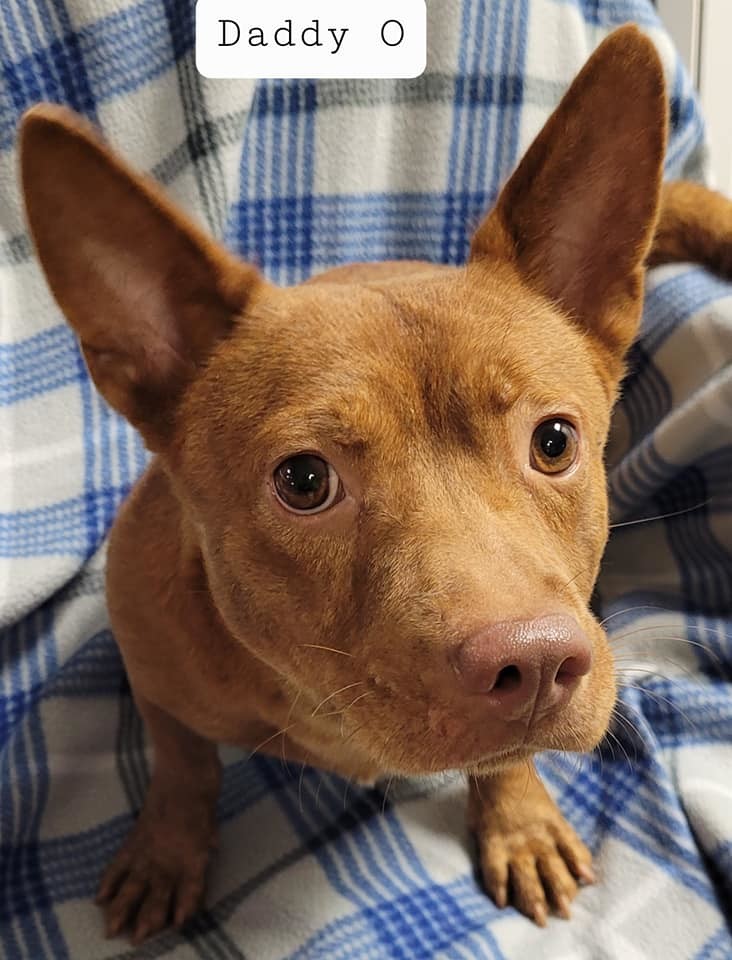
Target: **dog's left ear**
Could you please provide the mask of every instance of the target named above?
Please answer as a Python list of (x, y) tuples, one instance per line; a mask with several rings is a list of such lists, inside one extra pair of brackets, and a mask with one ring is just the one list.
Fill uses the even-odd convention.
[(667, 122), (667, 104), (663, 69), (653, 43), (634, 26), (624, 26), (609, 36), (587, 62), (503, 189), (496, 204), (472, 238), (471, 261), (497, 258), (514, 262), (526, 282), (555, 303), (603, 346), (608, 375), (613, 379), (621, 373), (623, 357), (637, 330), (642, 304), (644, 261), (649, 251), (657, 218)]

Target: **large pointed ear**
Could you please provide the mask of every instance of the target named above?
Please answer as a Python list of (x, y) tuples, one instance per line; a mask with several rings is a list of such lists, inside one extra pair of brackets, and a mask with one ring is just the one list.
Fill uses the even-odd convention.
[(92, 378), (109, 403), (140, 429), (150, 449), (161, 449), (169, 436), (178, 399), (218, 341), (226, 337), (260, 281), (255, 269), (236, 260), (184, 217), (152, 181), (132, 171), (112, 153), (87, 122), (66, 108), (44, 104), (32, 108), (23, 118), (21, 132), (22, 181), (30, 229), (52, 293), (79, 337)]
[(554, 302), (604, 346), (610, 379), (621, 373), (622, 359), (637, 330), (642, 302), (644, 261), (649, 251), (657, 217), (667, 123), (667, 104), (662, 64), (651, 41), (629, 24), (615, 31), (597, 48), (527, 152), (472, 240), (471, 261), (497, 257), (515, 263), (526, 282)]

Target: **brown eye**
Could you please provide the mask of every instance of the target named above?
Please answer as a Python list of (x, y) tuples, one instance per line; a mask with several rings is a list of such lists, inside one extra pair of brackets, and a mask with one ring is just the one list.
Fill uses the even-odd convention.
[(331, 465), (319, 456), (308, 454), (300, 454), (284, 460), (275, 470), (273, 477), (275, 490), (279, 500), (288, 510), (298, 513), (317, 513), (326, 510), (334, 503), (341, 488), (337, 473)]
[(545, 474), (558, 474), (568, 469), (576, 460), (579, 446), (576, 430), (568, 421), (558, 418), (553, 418), (543, 421), (534, 431), (531, 443), (531, 464), (533, 468)]

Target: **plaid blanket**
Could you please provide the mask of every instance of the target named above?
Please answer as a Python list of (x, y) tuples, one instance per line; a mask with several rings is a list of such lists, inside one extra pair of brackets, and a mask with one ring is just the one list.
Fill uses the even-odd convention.
[(664, 56), (673, 101), (668, 175), (704, 177), (703, 123), (689, 82), (647, 0), (428, 0), (428, 71), (416, 81), (205, 81), (194, 70), (192, 0), (0, 0), (0, 918), (1, 958), (96, 960), (109, 957), (269, 958), (590, 958), (723, 960), (732, 952), (732, 289), (698, 267), (661, 268), (650, 277), (645, 317), (609, 446), (614, 530), (598, 589), (597, 605), (615, 640), (623, 689), (611, 734), (593, 757), (544, 756), (540, 767), (567, 816), (594, 852), (601, 883), (580, 893), (571, 923), (554, 918), (543, 932), (512, 910), (498, 911), (479, 889), (464, 820), (465, 787), (457, 780), (404, 781), (388, 792), (352, 787), (317, 770), (289, 771), (276, 761), (228, 752), (221, 806), (222, 840), (205, 909), (183, 934), (165, 934), (134, 952), (121, 940), (107, 942), (91, 899), (102, 867), (120, 842), (142, 800), (149, 759), (104, 610), (104, 539), (119, 505), (146, 461), (140, 441), (93, 391), (73, 338), (45, 289), (24, 225), (16, 175), (15, 132), (20, 112), (39, 99), (65, 102), (90, 116), (135, 164), (150, 171), (205, 225), (277, 282), (294, 283), (323, 268), (356, 259), (415, 257), (457, 263), (465, 258), (470, 231), (592, 47), (615, 25), (632, 18), (649, 31)]

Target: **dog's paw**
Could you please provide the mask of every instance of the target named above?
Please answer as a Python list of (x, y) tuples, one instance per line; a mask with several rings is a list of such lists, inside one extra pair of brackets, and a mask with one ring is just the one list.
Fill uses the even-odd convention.
[(494, 831), (485, 825), (478, 833), (481, 872), (485, 889), (500, 908), (510, 904), (541, 926), (545, 926), (550, 910), (568, 919), (570, 915), (570, 905), (577, 892), (580, 882), (594, 882), (590, 851), (558, 813), (556, 817), (537, 819), (512, 829)]
[(595, 879), (590, 852), (567, 822), (535, 773), (532, 765), (510, 769), (492, 777), (473, 778), (470, 782), (469, 821), (478, 842), (480, 866), (484, 888), (499, 907), (511, 905), (541, 926), (545, 925), (550, 911), (569, 919), (571, 904), (581, 883), (592, 883)]
[(189, 817), (183, 830), (180, 823), (146, 815), (144, 810), (102, 877), (96, 898), (103, 911), (107, 937), (114, 937), (128, 930), (133, 944), (138, 944), (172, 924), (179, 928), (196, 913), (203, 899), (206, 871), (215, 842), (215, 828), (205, 814), (197, 825)]

